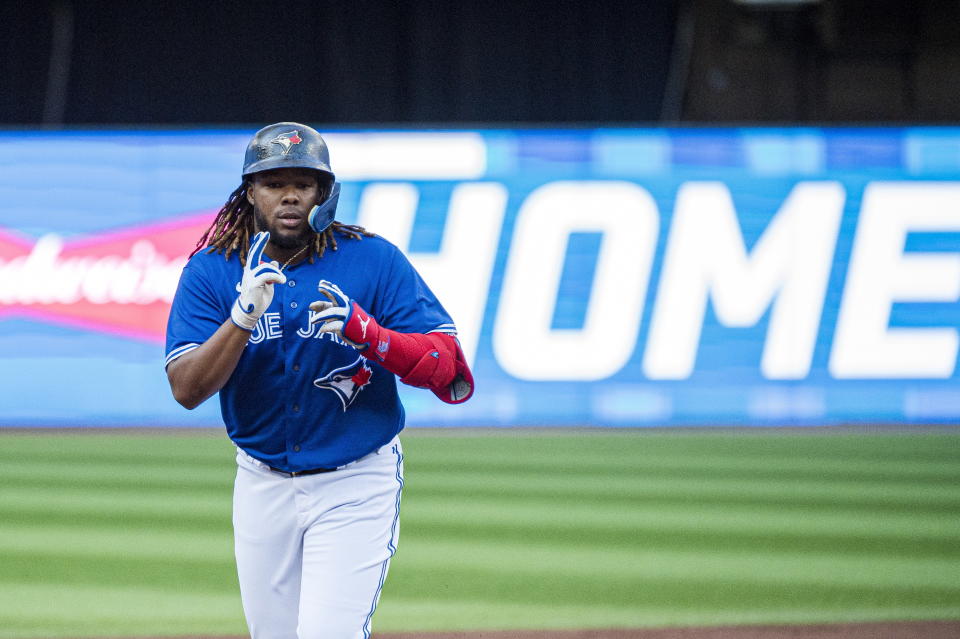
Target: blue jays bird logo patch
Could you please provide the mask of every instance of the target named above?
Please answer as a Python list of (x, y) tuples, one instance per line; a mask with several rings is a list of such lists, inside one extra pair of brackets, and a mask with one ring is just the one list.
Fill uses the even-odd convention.
[(279, 144), (282, 148), (282, 154), (285, 155), (289, 152), (293, 145), (299, 144), (302, 140), (297, 130), (282, 133), (269, 141), (274, 144)]
[(343, 410), (346, 411), (362, 389), (370, 383), (372, 375), (372, 370), (362, 356), (351, 364), (335, 369), (326, 375), (317, 379), (313, 382), (316, 387), (329, 390), (337, 394), (343, 405)]

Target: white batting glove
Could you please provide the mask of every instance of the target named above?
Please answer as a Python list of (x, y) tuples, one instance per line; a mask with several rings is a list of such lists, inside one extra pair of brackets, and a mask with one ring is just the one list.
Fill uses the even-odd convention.
[(345, 325), (349, 322), (355, 303), (335, 284), (326, 280), (321, 280), (318, 284), (318, 290), (327, 299), (312, 302), (309, 307), (316, 314), (311, 317), (311, 323), (320, 324), (318, 331), (322, 333), (327, 332), (336, 334), (340, 339), (357, 349), (364, 349), (367, 345), (354, 342), (346, 338), (343, 333)]
[(253, 237), (240, 284), (238, 286), (239, 295), (231, 311), (231, 318), (234, 324), (245, 330), (252, 331), (259, 319), (271, 303), (274, 293), (273, 284), (283, 284), (287, 281), (277, 261), (261, 263), (263, 251), (270, 237), (269, 232), (260, 232)]

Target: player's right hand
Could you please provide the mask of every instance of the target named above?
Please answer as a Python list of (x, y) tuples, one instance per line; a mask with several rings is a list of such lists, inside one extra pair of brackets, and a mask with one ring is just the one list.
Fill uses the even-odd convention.
[(231, 311), (231, 319), (235, 325), (245, 330), (252, 331), (259, 319), (271, 303), (274, 293), (273, 284), (284, 284), (287, 278), (281, 271), (277, 261), (261, 263), (263, 251), (270, 237), (269, 232), (260, 232), (253, 237), (244, 268), (241, 282), (238, 287), (239, 295)]

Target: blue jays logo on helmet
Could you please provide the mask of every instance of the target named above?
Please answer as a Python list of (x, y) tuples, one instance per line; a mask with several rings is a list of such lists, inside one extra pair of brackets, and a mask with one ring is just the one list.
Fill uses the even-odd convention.
[(271, 140), (269, 141), (273, 144), (279, 144), (282, 148), (282, 154), (287, 154), (294, 145), (300, 144), (302, 139), (299, 135), (299, 131), (295, 130), (281, 133)]
[(317, 379), (313, 382), (316, 387), (329, 390), (335, 393), (342, 402), (344, 412), (350, 406), (361, 390), (371, 382), (372, 370), (361, 355), (357, 360), (350, 364), (333, 370), (324, 376)]

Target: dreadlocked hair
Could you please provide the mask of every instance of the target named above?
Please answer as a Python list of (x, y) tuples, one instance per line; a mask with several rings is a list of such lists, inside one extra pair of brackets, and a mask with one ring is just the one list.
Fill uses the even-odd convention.
[[(245, 265), (251, 236), (255, 234), (253, 206), (246, 197), (247, 185), (246, 182), (232, 192), (210, 226), (197, 243), (190, 257), (195, 255), (206, 247), (208, 253), (222, 253), (228, 260), (232, 253), (237, 251), (242, 265)], [(360, 239), (365, 236), (370, 237), (375, 235), (360, 226), (345, 224), (335, 221), (322, 233), (315, 234), (313, 241), (313, 249), (308, 258), (311, 264), (317, 258), (322, 257), (326, 249), (338, 250), (336, 232), (352, 239)]]

